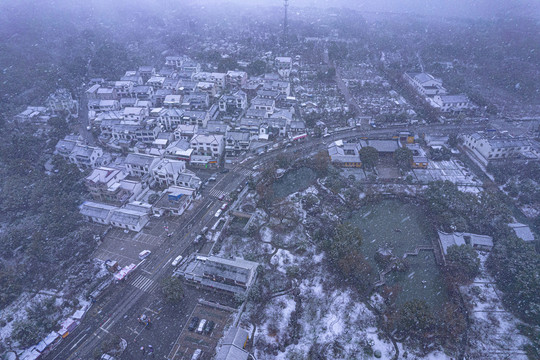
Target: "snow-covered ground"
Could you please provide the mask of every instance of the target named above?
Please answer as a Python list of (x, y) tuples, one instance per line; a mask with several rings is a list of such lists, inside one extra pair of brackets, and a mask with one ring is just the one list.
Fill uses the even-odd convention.
[[(393, 345), (376, 329), (376, 317), (363, 303), (353, 299), (352, 293), (348, 290), (335, 289), (330, 291), (332, 284), (324, 283), (323, 277), (315, 276), (313, 278), (305, 279), (298, 285), (299, 295), (295, 297), (289, 294), (275, 298), (268, 304), (265, 310), (266, 316), (265, 322), (257, 328), (254, 340), (257, 358), (261, 360), (268, 359), (290, 359), (301, 355), (305, 356), (314, 345), (318, 344), (319, 351), (324, 352), (327, 358), (338, 359), (359, 359), (368, 358), (367, 354), (373, 351), (380, 351), (383, 359), (391, 359), (395, 352)], [(296, 306), (295, 298), (301, 298), (301, 315), (298, 321), (300, 325), (300, 336), (297, 344), (291, 344), (285, 348), (280, 347), (288, 335), (291, 314)], [(277, 354), (266, 350), (278, 348)]]
[(514, 315), (504, 309), (501, 300), (502, 295), (495, 285), (495, 280), (490, 276), (485, 268), (485, 262), (487, 258), (487, 254), (480, 254), (481, 266), (481, 275), (478, 276), (471, 285), (461, 287), (461, 289), (472, 306), (471, 316), (473, 323), (469, 332), (469, 338), (471, 346), (470, 351), (471, 358), (476, 359), (485, 358), (485, 354), (490, 354), (490, 359), (508, 359), (524, 360), (528, 359), (522, 347), (530, 341), (518, 332), (517, 325), (521, 323)]

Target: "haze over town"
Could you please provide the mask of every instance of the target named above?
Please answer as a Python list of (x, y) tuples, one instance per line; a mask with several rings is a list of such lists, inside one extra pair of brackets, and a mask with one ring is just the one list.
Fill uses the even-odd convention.
[(540, 359), (540, 1), (344, 0), (102, 0), (0, 1), (0, 341), (0, 360), (133, 360), (155, 358), (172, 360), (505, 359)]

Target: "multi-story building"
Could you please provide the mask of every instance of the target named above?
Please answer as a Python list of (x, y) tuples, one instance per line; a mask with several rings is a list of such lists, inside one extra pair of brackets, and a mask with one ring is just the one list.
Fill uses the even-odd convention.
[(484, 164), (487, 164), (492, 161), (504, 159), (529, 158), (538, 158), (531, 150), (531, 144), (528, 139), (520, 138), (513, 138), (497, 136), (493, 137), (488, 137), (486, 134), (474, 133), (463, 136), (464, 143), (463, 144), (466, 148), (470, 150), (473, 155)]
[(94, 200), (105, 200), (105, 195), (109, 188), (114, 184), (125, 178), (128, 175), (124, 173), (121, 170), (107, 167), (99, 167), (95, 169), (85, 178), (84, 183), (91, 195)]
[(292, 69), (292, 58), (290, 57), (276, 57), (274, 63), (274, 65), (278, 73), (281, 77), (288, 78)]
[(69, 161), (74, 164), (83, 169), (93, 168), (96, 167), (103, 155), (103, 151), (101, 148), (80, 144), (76, 144), (73, 149), (69, 156)]
[(438, 79), (429, 74), (425, 73), (405, 73), (404, 76), (405, 80), (412, 86), (419, 95), (424, 96), (431, 97), (437, 95), (446, 95), (446, 89), (441, 85), (443, 84), (441, 79)]
[(231, 157), (233, 156), (237, 156), (243, 151), (249, 150), (250, 145), (251, 141), (250, 138), (250, 134), (246, 132), (232, 131), (228, 131), (225, 137), (225, 156)]
[(247, 96), (245, 92), (240, 90), (232, 94), (222, 95), (219, 101), (219, 112), (227, 112), (232, 113), (242, 111), (247, 109)]
[(433, 98), (433, 104), (443, 112), (457, 113), (471, 108), (471, 104), (469, 98), (463, 94), (458, 95), (435, 95)]
[(142, 178), (145, 176), (150, 174), (153, 169), (157, 164), (159, 162), (159, 158), (155, 156), (144, 154), (135, 153), (131, 153), (127, 155), (125, 162), (126, 169), (131, 176)]
[(259, 264), (255, 262), (245, 260), (238, 257), (234, 259), (228, 259), (215, 256), (207, 256), (195, 254), (178, 270), (179, 275), (183, 276), (187, 281), (203, 286), (209, 287), (234, 294), (246, 294), (256, 279), (256, 270)]
[(228, 71), (226, 75), (226, 83), (227, 87), (232, 88), (237, 88), (239, 89), (246, 84), (248, 77), (247, 73), (243, 71)]
[(200, 155), (209, 156), (215, 160), (219, 160), (224, 152), (224, 136), (211, 134), (212, 135), (197, 134), (190, 140), (190, 145), (193, 150), (195, 155)]

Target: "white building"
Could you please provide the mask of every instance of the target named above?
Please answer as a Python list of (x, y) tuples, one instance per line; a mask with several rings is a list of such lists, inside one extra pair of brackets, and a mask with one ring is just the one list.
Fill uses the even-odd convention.
[(468, 97), (463, 94), (458, 95), (434, 95), (432, 103), (443, 112), (447, 112), (454, 113), (463, 111), (471, 108), (471, 104)]
[(278, 73), (281, 77), (288, 78), (292, 69), (292, 58), (290, 57), (276, 57), (274, 63), (276, 69)]
[(149, 220), (148, 214), (146, 213), (126, 208), (121, 208), (113, 210), (110, 219), (110, 224), (116, 227), (126, 229), (137, 232), (140, 232)]
[(123, 112), (124, 120), (133, 121), (141, 121), (145, 119), (148, 115), (148, 109), (143, 107), (126, 107)]
[(436, 78), (429, 74), (425, 73), (405, 73), (405, 78), (413, 88), (417, 91), (419, 95), (427, 97), (431, 97), (437, 95), (442, 95), (446, 94), (446, 89), (442, 86), (443, 83), (441, 79)]
[(458, 246), (465, 245), (469, 245), (477, 250), (490, 251), (493, 247), (493, 240), (490, 236), (484, 235), (480, 235), (469, 233), (462, 233), (458, 232), (450, 233), (446, 233), (438, 230), (439, 244), (442, 250), (443, 260), (446, 261), (445, 257), (447, 253), (449, 247), (454, 245)]
[(251, 286), (256, 281), (256, 270), (259, 264), (255, 262), (245, 260), (238, 257), (234, 259), (223, 258), (215, 256), (206, 256), (194, 254), (191, 259), (184, 264), (184, 266), (179, 269), (178, 273), (188, 281), (195, 284), (235, 294), (244, 294), (248, 292)]
[(107, 225), (110, 223), (111, 216), (113, 211), (119, 209), (118, 207), (100, 203), (85, 201), (80, 207), (80, 213), (84, 217), (86, 221)]
[(131, 176), (143, 178), (146, 175), (151, 174), (152, 169), (156, 166), (159, 161), (158, 157), (150, 155), (135, 153), (130, 153), (126, 158), (125, 163), (126, 169)]
[(216, 160), (217, 160), (222, 156), (224, 149), (224, 136), (212, 134), (208, 135), (204, 134), (197, 134), (190, 140), (190, 145), (194, 152), (194, 155), (200, 155), (209, 156)]
[(477, 133), (463, 135), (464, 142), (464, 146), (469, 149), (476, 158), (486, 165), (491, 161), (495, 160), (517, 158), (536, 158), (535, 154), (531, 150), (531, 145), (528, 139), (497, 137), (491, 138), (483, 134)]
[[(96, 167), (99, 163), (104, 154), (102, 148), (80, 144), (76, 144), (73, 149), (69, 156), (69, 161), (74, 164), (83, 169), (92, 168)], [(99, 164), (102, 165), (107, 165), (105, 164)]]

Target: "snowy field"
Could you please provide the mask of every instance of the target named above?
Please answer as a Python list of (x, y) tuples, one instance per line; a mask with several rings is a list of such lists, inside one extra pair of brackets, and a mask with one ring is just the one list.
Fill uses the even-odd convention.
[(447, 161), (430, 161), (427, 169), (414, 169), (413, 172), (419, 182), (426, 183), (439, 180), (445, 181), (449, 181), (458, 185), (460, 185), (460, 190), (463, 191), (477, 192), (481, 191), (482, 182), (469, 170), (455, 160), (449, 160)]
[(505, 310), (502, 305), (501, 299), (502, 295), (496, 287), (494, 279), (488, 275), (485, 265), (487, 254), (480, 254), (481, 264), (481, 275), (476, 278), (472, 284), (461, 288), (466, 297), (473, 306), (471, 314), (473, 321), (469, 334), (471, 346), (470, 351), (471, 359), (481, 359), (485, 358), (485, 354), (490, 354), (490, 359), (501, 359), (526, 360), (527, 357), (522, 349), (523, 345), (528, 344), (529, 340), (518, 332), (517, 325), (521, 323), (515, 316)]

